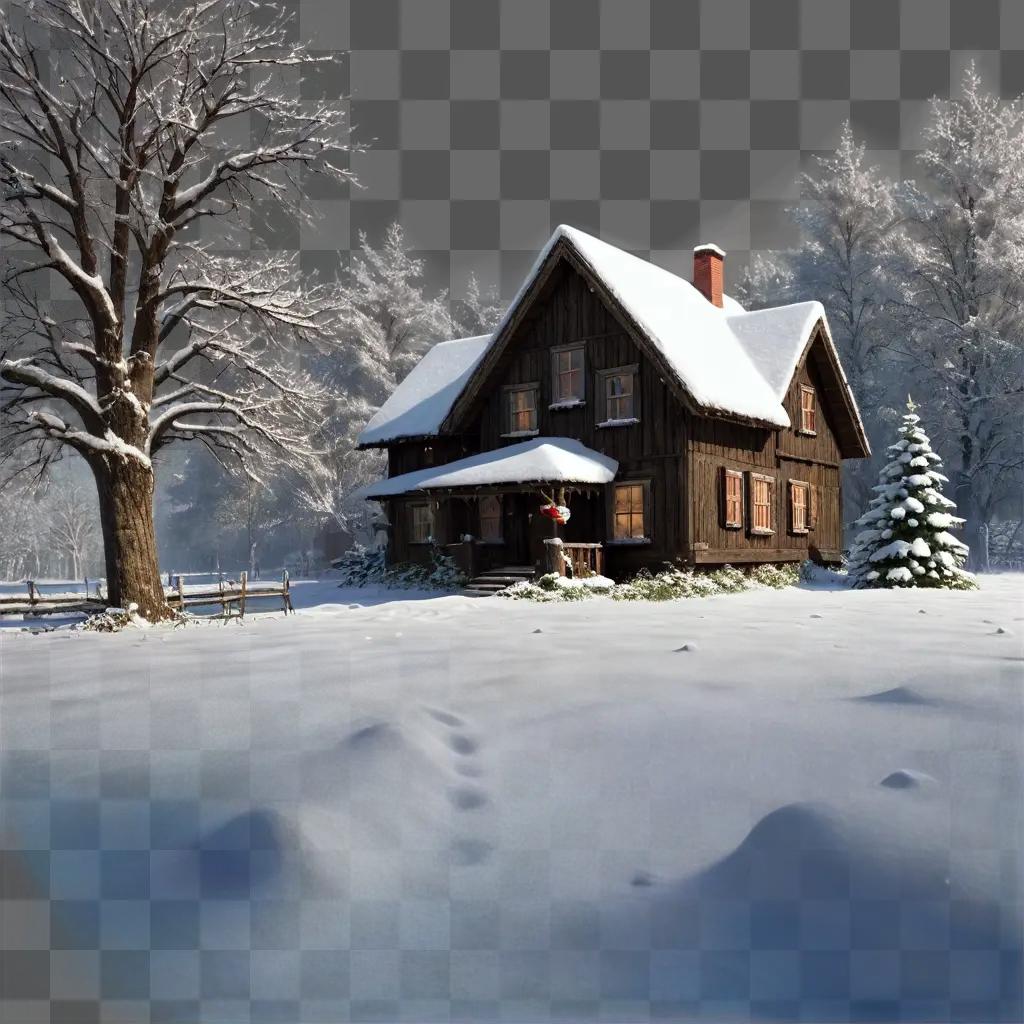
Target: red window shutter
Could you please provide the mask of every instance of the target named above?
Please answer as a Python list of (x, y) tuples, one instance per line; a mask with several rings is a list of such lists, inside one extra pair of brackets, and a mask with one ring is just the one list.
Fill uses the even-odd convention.
[(817, 527), (818, 509), (818, 489), (816, 485), (810, 484), (808, 490), (809, 505), (807, 515), (807, 525), (808, 529), (813, 529)]

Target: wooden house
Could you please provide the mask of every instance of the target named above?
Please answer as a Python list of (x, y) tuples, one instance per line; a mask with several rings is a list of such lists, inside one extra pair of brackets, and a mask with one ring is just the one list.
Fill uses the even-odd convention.
[[(364, 490), (364, 497), (382, 502), (390, 525), (389, 561), (422, 562), (436, 545), (454, 555), (472, 576), (487, 572), (501, 580), (555, 568), (567, 572), (595, 571), (625, 579), (644, 566), (656, 570), (667, 562), (709, 565), (799, 561), (839, 562), (842, 547), (841, 462), (869, 455), (868, 442), (820, 302), (809, 302), (749, 312), (723, 293), (723, 251), (710, 244), (695, 249), (693, 283), (573, 228), (558, 227), (493, 335), (437, 344), (362, 430), (359, 445), (388, 449), (388, 477)], [(559, 522), (558, 506), (569, 508), (567, 521)]]

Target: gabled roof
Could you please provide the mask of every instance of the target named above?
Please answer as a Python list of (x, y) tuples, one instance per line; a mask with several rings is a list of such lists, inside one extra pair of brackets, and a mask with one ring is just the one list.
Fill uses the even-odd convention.
[(505, 485), (561, 484), (595, 485), (606, 484), (614, 478), (618, 468), (617, 460), (590, 449), (575, 439), (559, 437), (542, 437), (464, 458), (445, 465), (416, 471), (384, 479), (360, 489), (358, 496), (369, 499), (376, 499), (419, 491), (424, 492)]
[[(557, 261), (567, 259), (591, 280), (669, 379), (697, 412), (781, 429), (791, 425), (783, 403), (788, 387), (814, 336), (823, 339), (829, 366), (837, 379), (841, 411), (849, 421), (843, 433), (850, 439), (843, 454), (868, 454), (869, 448), (854, 397), (843, 374), (821, 303), (809, 302), (749, 312), (727, 295), (722, 309), (712, 304), (689, 282), (668, 271), (565, 224), (553, 233), (491, 338), (469, 339), (477, 343), (472, 359), (439, 358), (420, 379), (411, 374), (360, 435), (359, 444), (377, 444), (401, 437), (424, 436), (454, 430), (499, 360), (518, 323)], [(416, 416), (417, 435), (391, 411), (411, 407), (428, 406), (430, 415)], [(445, 345), (438, 345), (425, 356), (423, 363)], [(423, 393), (433, 385), (436, 389), (432, 399)], [(434, 423), (432, 430), (420, 429)]]
[(436, 436), (442, 423), (491, 340), (491, 334), (439, 343), (430, 349), (364, 427), (357, 440), (359, 446), (378, 445), (404, 439)]

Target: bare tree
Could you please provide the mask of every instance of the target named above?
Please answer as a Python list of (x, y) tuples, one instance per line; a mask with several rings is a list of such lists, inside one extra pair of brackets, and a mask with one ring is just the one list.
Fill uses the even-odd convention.
[(52, 490), (49, 513), (50, 528), (49, 533), (50, 540), (65, 565), (65, 570), (72, 579), (80, 580), (87, 570), (95, 553), (99, 536), (95, 497), (91, 495), (79, 484), (69, 484)]
[(909, 188), (903, 202), (906, 229), (892, 235), (886, 264), (895, 294), (890, 306), (898, 328), (892, 339), (893, 352), (937, 410), (933, 433), (956, 454), (951, 461), (955, 500), (966, 520), (965, 539), (974, 551), (980, 550), (978, 530), (991, 519), (999, 502), (1020, 489), (1024, 462), (1021, 451), (1021, 399), (1024, 387), (1024, 96), (1009, 103), (986, 91), (973, 65), (965, 72), (961, 98), (932, 101), (931, 117), (924, 130), (925, 148), (918, 158), (923, 174), (922, 188)]
[[(337, 303), (333, 287), (301, 280), (296, 257), (269, 251), (240, 254), (227, 233), (264, 203), (300, 216), (300, 177), (310, 171), (349, 180), (336, 154), (346, 146), (343, 101), (299, 100), (294, 79), (322, 60), (291, 40), (288, 15), (275, 5), (236, 0), (19, 0), (0, 12), (0, 236), (9, 251), (2, 283), (8, 315), (0, 339), (0, 461), (30, 449), (32, 471), (38, 474), (69, 449), (87, 461), (97, 484), (110, 601), (136, 604), (147, 618), (165, 614), (153, 524), (154, 459), (169, 445), (193, 441), (255, 473), (264, 459), (295, 465), (316, 456), (302, 419), (314, 420), (323, 392), (300, 367), (300, 349), (332, 338)], [(41, 298), (53, 281), (66, 286), (67, 302)]]
[[(865, 146), (857, 143), (848, 121), (843, 127), (835, 153), (817, 157), (814, 170), (799, 177), (801, 203), (788, 212), (801, 230), (801, 246), (795, 252), (755, 260), (741, 287), (741, 296), (751, 307), (814, 299), (823, 302), (847, 375), (865, 415), (865, 424), (874, 447), (879, 448), (892, 403), (891, 384), (884, 353), (890, 325), (885, 314), (886, 287), (879, 269), (886, 237), (899, 225), (898, 188), (866, 161)], [(856, 460), (844, 466), (844, 505), (848, 520), (860, 514), (868, 500), (876, 474), (867, 460)]]
[(347, 358), (339, 359), (331, 352), (322, 361), (323, 376), (333, 384), (333, 395), (321, 434), (328, 455), (306, 480), (299, 493), (305, 507), (321, 521), (330, 521), (349, 534), (364, 526), (369, 513), (365, 502), (351, 497), (353, 490), (379, 476), (384, 462), (380, 452), (355, 450), (355, 442), (362, 427), (433, 343), (450, 339), (454, 330), (446, 292), (431, 294), (424, 283), (425, 263), (409, 249), (401, 224), (391, 223), (378, 248), (362, 233), (360, 250), (339, 283), (343, 301), (338, 335)]
[(466, 294), (463, 298), (453, 301), (452, 305), (454, 326), (459, 334), (468, 337), (490, 333), (499, 323), (508, 305), (503, 302), (496, 287), (492, 287), (484, 292), (475, 274), (471, 274), (468, 281)]

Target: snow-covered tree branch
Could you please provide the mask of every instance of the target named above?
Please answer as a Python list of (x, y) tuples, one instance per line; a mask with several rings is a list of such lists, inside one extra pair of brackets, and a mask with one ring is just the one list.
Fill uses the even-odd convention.
[[(0, 234), (6, 257), (1, 285), (8, 314), (0, 335), (0, 463), (44, 469), (67, 448), (86, 459), (98, 484), (111, 601), (138, 603), (144, 614), (162, 612), (153, 527), (151, 458), (172, 443), (196, 442), (248, 473), (259, 475), (270, 461), (298, 469), (317, 457), (306, 423), (319, 422), (324, 392), (302, 367), (309, 355), (338, 345), (344, 296), (333, 286), (303, 279), (293, 255), (254, 251), (241, 256), (225, 241), (225, 230), (260, 202), (271, 201), (299, 219), (301, 174), (318, 173), (346, 182), (351, 177), (339, 155), (348, 147), (343, 98), (302, 100), (283, 84), (283, 69), (303, 69), (326, 60), (292, 40), (287, 11), (242, 0), (95, 0), (17, 2), (0, 12)], [(62, 284), (72, 301), (41, 301), (54, 281)], [(249, 139), (239, 145), (239, 128), (248, 128)], [(202, 230), (211, 220), (221, 220), (216, 231)]]

